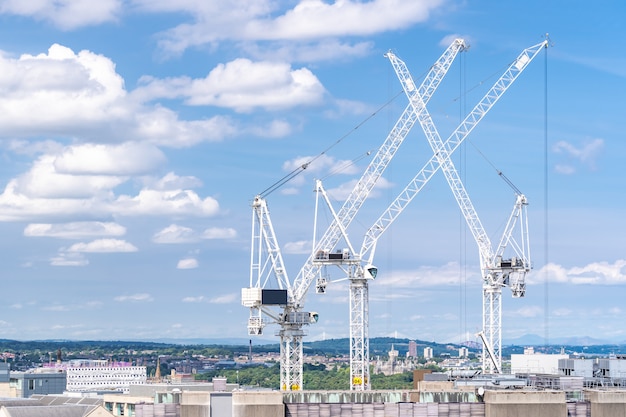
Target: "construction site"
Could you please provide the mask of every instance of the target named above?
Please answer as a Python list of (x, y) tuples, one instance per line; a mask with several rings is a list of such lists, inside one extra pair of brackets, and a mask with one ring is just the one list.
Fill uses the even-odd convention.
[[(448, 137), (442, 138), (426, 106), (457, 56), (469, 47), (463, 39), (455, 39), (428, 71), (421, 84), (414, 80), (405, 63), (391, 51), (386, 54), (408, 100), (408, 104), (341, 207), (335, 209), (320, 179), (316, 181), (315, 225), (320, 205), (332, 212), (332, 222), (325, 230), (315, 233), (311, 252), (294, 279), (290, 279), (270, 215), (267, 196), (307, 168), (307, 162), (255, 197), (253, 203), (250, 278), (249, 285), (242, 289), (242, 305), (250, 310), (247, 329), (250, 336), (262, 335), (267, 325), (277, 325), (280, 342), (280, 392), (233, 392), (233, 415), (278, 416), (480, 416), (626, 416), (626, 393), (619, 383), (590, 382), (599, 375), (597, 371), (582, 375), (580, 367), (593, 367), (588, 363), (553, 364), (551, 370), (534, 369), (529, 365), (512, 364), (511, 374), (502, 373), (502, 289), (509, 288), (514, 298), (524, 297), (526, 290), (525, 276), (532, 270), (527, 213), (528, 198), (498, 169), (498, 174), (511, 188), (515, 196), (513, 207), (497, 245), (492, 245), (451, 156), (502, 96), (539, 54), (551, 45), (547, 34), (545, 40), (522, 51)], [(379, 392), (370, 390), (369, 318), (369, 283), (376, 278), (375, 254), (377, 241), (438, 171), (442, 172), (478, 249), (482, 282), (482, 328), (476, 335), (482, 343), (481, 371), (472, 378), (438, 381), (416, 376), (414, 391)], [(303, 382), (303, 339), (307, 333), (305, 329), (318, 321), (319, 313), (310, 311), (305, 307), (305, 296), (313, 286), (316, 294), (324, 294), (332, 283), (342, 280), (349, 281), (350, 392), (309, 392)], [(350, 226), (415, 123), (419, 125), (431, 148), (432, 156), (364, 234), (360, 248), (351, 239)], [(338, 272), (337, 277), (332, 276), (331, 269)]]

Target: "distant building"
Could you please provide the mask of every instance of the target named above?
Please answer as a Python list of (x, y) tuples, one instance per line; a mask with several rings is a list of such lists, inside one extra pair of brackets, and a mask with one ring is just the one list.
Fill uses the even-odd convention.
[(102, 400), (95, 398), (80, 398), (55, 395), (35, 395), (27, 399), (23, 398), (19, 399), (11, 398), (0, 398), (0, 415), (4, 417), (70, 417), (74, 416), (89, 417), (110, 417), (111, 413), (107, 412), (102, 405)]
[(7, 383), (9, 382), (10, 374), (10, 364), (6, 363), (0, 363), (0, 383)]
[[(123, 393), (127, 393), (131, 385), (145, 384), (147, 380), (147, 371), (145, 366), (132, 366), (132, 364), (127, 362), (113, 362), (106, 360), (98, 360), (79, 359), (66, 362), (58, 361), (44, 366), (44, 368), (37, 368), (49, 372), (62, 372), (66, 379), (66, 384), (63, 389), (69, 392), (83, 392), (118, 391)], [(62, 391), (49, 393), (62, 393)]]
[(417, 357), (417, 344), (414, 340), (410, 340), (409, 342), (408, 349), (408, 356), (413, 357)]
[(65, 368), (67, 373), (67, 391), (72, 392), (105, 391), (112, 391), (116, 390), (121, 392), (128, 393), (130, 385), (136, 385), (145, 384), (147, 380), (147, 370), (145, 366), (132, 366), (132, 364), (125, 362), (111, 362), (104, 360), (78, 360), (74, 361), (70, 361)]
[(61, 394), (66, 390), (67, 377), (65, 372), (57, 370), (50, 370), (42, 368), (35, 369), (37, 370), (25, 372), (10, 372), (9, 393), (11, 397), (24, 398), (29, 398), (33, 395), (39, 394), (43, 395), (52, 394)]
[(532, 373), (551, 374), (555, 375), (559, 373), (559, 360), (564, 359), (568, 359), (570, 355), (564, 354), (545, 354), (535, 353), (533, 348), (526, 348), (523, 354), (511, 354), (511, 374), (521, 373), (524, 374)]
[(424, 350), (424, 358), (428, 360), (433, 358), (433, 349), (430, 347), (425, 347)]
[(469, 352), (467, 347), (460, 347), (459, 350), (459, 358), (467, 358)]

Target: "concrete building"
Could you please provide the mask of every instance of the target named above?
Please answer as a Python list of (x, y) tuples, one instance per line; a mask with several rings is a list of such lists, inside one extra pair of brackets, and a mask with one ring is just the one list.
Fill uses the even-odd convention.
[(424, 358), (428, 360), (433, 358), (433, 349), (430, 347), (425, 347), (424, 350)]
[(298, 391), (290, 392), (251, 390), (209, 391), (209, 384), (170, 387), (166, 384), (160, 384), (155, 388), (148, 385), (137, 390), (146, 393), (154, 392), (155, 397), (124, 394), (112, 394), (96, 398), (88, 398), (77, 396), (34, 396), (29, 399), (0, 399), (0, 417), (108, 417), (112, 416), (161, 417), (371, 417), (526, 417), (626, 417), (626, 389), (583, 389), (575, 399), (572, 391), (546, 388), (535, 389), (507, 384), (501, 386), (503, 379), (475, 379), (476, 386), (460, 385), (458, 381), (419, 381), (414, 390), (372, 391), (361, 392), (351, 391)]
[(410, 340), (408, 346), (408, 356), (413, 358), (417, 357), (417, 344), (414, 340)]
[(86, 398), (48, 395), (44, 396), (34, 395), (29, 399), (19, 398), (0, 398), (0, 416), (3, 417), (105, 417), (111, 417), (111, 414), (104, 409), (101, 404), (101, 400), (90, 398)]
[(28, 398), (36, 394), (44, 395), (51, 394), (61, 394), (65, 391), (67, 379), (65, 372), (57, 370), (52, 370), (41, 368), (34, 369), (36, 370), (25, 372), (10, 372), (9, 386), (8, 389), (10, 397), (24, 398)]
[(618, 384), (623, 385), (622, 381), (626, 380), (626, 361), (624, 356), (615, 356), (607, 358), (602, 358), (598, 359), (598, 368), (597, 372), (595, 376), (607, 379), (614, 381)]
[[(61, 364), (67, 375), (67, 391), (74, 392), (104, 391), (117, 390), (128, 394), (130, 386), (145, 384), (147, 380), (147, 372), (145, 366), (132, 366), (132, 364), (125, 362), (112, 362), (105, 360), (76, 360)], [(56, 365), (57, 370), (60, 365)]]
[(10, 364), (8, 363), (0, 363), (0, 383), (8, 383), (10, 378)]
[(232, 413), (232, 391), (240, 387), (236, 384), (227, 384), (224, 378), (214, 378), (213, 383), (197, 383), (187, 384), (165, 383), (138, 385), (131, 386), (128, 394), (106, 394), (102, 396), (104, 408), (115, 416), (182, 417), (208, 416), (230, 417)]
[(594, 369), (597, 369), (597, 361), (592, 359), (584, 359), (580, 358), (576, 359), (571, 359), (560, 359), (558, 362), (558, 369), (559, 375), (570, 376), (576, 376), (590, 379), (594, 377)]
[(511, 354), (511, 374), (528, 374), (532, 373), (551, 374), (555, 375), (559, 373), (559, 360), (564, 359), (569, 359), (569, 355), (565, 354), (545, 354), (535, 353), (533, 348), (526, 348), (523, 354)]
[(468, 358), (469, 352), (468, 348), (466, 347), (460, 347), (459, 350), (459, 358)]

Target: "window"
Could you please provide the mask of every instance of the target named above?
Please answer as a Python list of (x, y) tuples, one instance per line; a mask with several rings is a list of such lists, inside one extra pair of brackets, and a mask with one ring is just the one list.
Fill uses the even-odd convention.
[(35, 381), (34, 379), (30, 379), (29, 381), (28, 379), (28, 389), (30, 390), (34, 390), (35, 388)]

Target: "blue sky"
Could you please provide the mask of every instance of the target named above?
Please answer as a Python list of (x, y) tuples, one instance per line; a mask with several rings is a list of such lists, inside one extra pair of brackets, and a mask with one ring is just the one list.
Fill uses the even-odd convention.
[[(0, 307), (0, 339), (126, 339), (246, 337), (247, 310), (240, 304), (240, 290), (249, 284), (251, 200), (297, 165), (329, 149), (315, 164), (267, 198), (290, 277), (294, 278), (306, 258), (313, 231), (314, 180), (322, 177), (338, 208), (351, 184), (367, 166), (368, 157), (335, 175), (336, 167), (378, 148), (406, 105), (399, 82), (383, 53), (392, 49), (405, 63), (418, 81), (455, 36), (464, 38), (471, 46), (456, 61), (428, 107), (442, 136), (446, 137), (522, 49), (540, 43), (548, 32), (553, 46), (535, 59), (454, 156), (486, 230), (494, 242), (514, 203), (514, 194), (495, 172), (498, 168), (528, 197), (533, 270), (524, 299), (513, 299), (503, 290), (503, 336), (505, 340), (531, 333), (552, 338), (583, 336), (616, 341), (626, 341), (623, 298), (626, 287), (626, 237), (623, 121), (626, 115), (626, 55), (619, 43), (625, 37), (626, 6), (620, 1), (495, 2), (466, 0), (276, 1), (50, 0), (30, 1), (0, 0), (0, 216), (4, 302)], [(471, 339), (481, 326), (481, 292), (477, 249), (440, 172), (379, 242), (376, 255), (379, 277), (370, 286), (370, 335), (394, 335), (448, 343)], [(424, 135), (416, 125), (354, 223), (350, 236), (357, 240), (431, 155)], [(306, 305), (320, 314), (320, 322), (308, 329), (311, 339), (348, 336), (347, 286), (338, 282), (323, 297), (310, 292)], [(275, 329), (267, 327), (266, 338), (271, 338)]]

